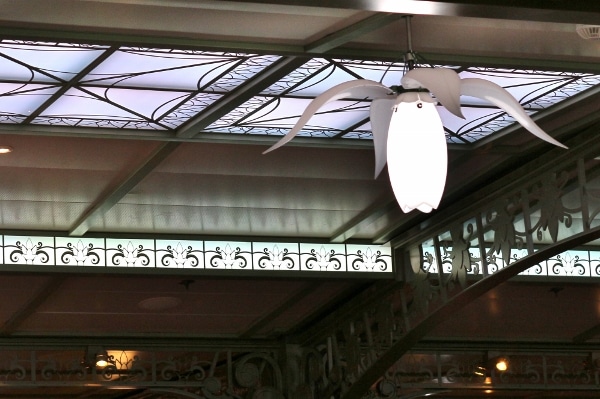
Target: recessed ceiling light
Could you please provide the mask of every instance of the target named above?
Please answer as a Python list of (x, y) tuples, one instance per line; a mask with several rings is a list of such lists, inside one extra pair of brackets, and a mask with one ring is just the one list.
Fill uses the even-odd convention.
[(0, 154), (4, 154), (11, 153), (13, 150), (13, 148), (9, 146), (0, 145)]
[(158, 311), (170, 309), (177, 307), (181, 303), (181, 299), (174, 297), (154, 297), (148, 298), (143, 300), (138, 303), (138, 305), (141, 309)]

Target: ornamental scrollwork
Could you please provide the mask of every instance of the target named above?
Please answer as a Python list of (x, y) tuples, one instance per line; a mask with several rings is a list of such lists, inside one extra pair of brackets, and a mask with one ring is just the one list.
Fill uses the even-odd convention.
[(540, 218), (534, 229), (536, 232), (538, 240), (542, 240), (544, 230), (548, 231), (553, 242), (557, 242), (560, 224), (563, 223), (567, 228), (571, 226), (572, 222), (572, 216), (564, 205), (562, 198), (564, 194), (564, 187), (569, 180), (569, 173), (563, 172), (558, 176), (553, 173), (543, 175), (539, 184), (532, 192), (533, 198), (539, 202)]
[(30, 238), (25, 242), (17, 241), (16, 245), (18, 249), (14, 250), (10, 253), (10, 258), (12, 262), (19, 263), (30, 264), (28, 265), (41, 263), (44, 264), (49, 262), (50, 256), (46, 251), (42, 250), (43, 246), (42, 242), (39, 242), (35, 245)]
[(579, 256), (577, 255), (572, 256), (568, 253), (563, 254), (556, 255), (556, 261), (552, 264), (551, 269), (554, 274), (559, 274), (561, 269), (568, 275), (578, 274), (579, 275), (584, 275), (586, 270), (585, 266), (583, 265)]
[(0, 371), (0, 379), (7, 381), (20, 381), (25, 380), (28, 375), (27, 369), (25, 365), (26, 363), (25, 361), (17, 359), (12, 359), (10, 360), (5, 360)]
[(61, 256), (61, 261), (66, 264), (74, 263), (79, 266), (84, 265), (87, 261), (93, 265), (97, 265), (100, 261), (100, 257), (94, 250), (94, 245), (91, 243), (85, 246), (80, 239), (75, 246), (71, 243), (67, 243), (67, 249)]
[[(467, 231), (468, 235), (466, 239), (463, 237), (462, 225), (456, 225), (450, 230), (451, 240), (451, 244), (447, 243), (444, 244), (444, 249), (449, 259), (444, 262), (446, 263), (450, 263), (451, 267), (449, 281), (458, 281), (461, 287), (466, 287), (467, 275), (469, 272), (478, 273), (477, 265), (473, 261), (469, 251), (470, 247), (470, 242), (473, 238), (474, 229), (472, 224), (470, 222), (467, 226)], [(451, 246), (449, 251), (450, 244)]]
[(320, 250), (311, 249), (310, 254), (311, 255), (306, 261), (306, 267), (311, 270), (316, 269), (324, 271), (329, 270), (339, 270), (342, 265), (341, 261), (335, 257), (336, 254), (334, 250), (327, 251), (322, 245)]
[(333, 337), (327, 337), (327, 344), (320, 344), (314, 347), (303, 347), (292, 345), (288, 345), (287, 355), (287, 366), (288, 384), (287, 389), (291, 394), (291, 398), (314, 399), (331, 396), (324, 396), (324, 393), (330, 393), (338, 391), (342, 383), (343, 376), (341, 360), (335, 352), (336, 344)]
[(142, 252), (144, 249), (143, 245), (134, 246), (130, 240), (126, 247), (121, 244), (117, 245), (117, 253), (113, 255), (112, 260), (113, 264), (123, 266), (147, 266), (150, 262), (150, 258), (146, 254)]
[(276, 244), (272, 249), (264, 248), (263, 251), (264, 255), (258, 259), (258, 264), (259, 268), (264, 269), (268, 268), (277, 269), (294, 269), (294, 262), (293, 258), (289, 256), (289, 252), (287, 248), (280, 250)]
[(217, 254), (211, 257), (209, 262), (211, 266), (215, 267), (228, 269), (237, 268), (244, 269), (247, 265), (247, 261), (245, 257), (241, 255), (241, 248), (239, 247), (232, 248), (228, 243), (224, 248), (216, 247)]
[[(390, 368), (386, 373), (384, 377), (388, 384), (392, 385), (396, 388), (406, 384), (414, 384), (421, 383), (433, 380), (437, 375), (436, 370), (429, 365), (420, 357), (408, 354)], [(388, 386), (386, 390), (391, 391), (391, 386)]]
[(382, 255), (381, 251), (373, 251), (369, 246), (364, 252), (361, 250), (357, 250), (357, 254), (358, 258), (353, 261), (351, 265), (353, 270), (372, 270), (378, 268), (382, 271), (385, 271), (387, 268), (387, 264), (384, 259), (381, 258)]
[(429, 304), (437, 292), (439, 292), (439, 285), (435, 286), (432, 283), (430, 276), (436, 266), (436, 261), (434, 256), (432, 253), (425, 251), (424, 253), (422, 246), (419, 247), (412, 250), (415, 252), (414, 257), (411, 261), (413, 274), (411, 279), (411, 283), (414, 308), (425, 314), (428, 310)]
[(174, 247), (168, 245), (166, 249), (168, 253), (162, 257), (161, 262), (163, 266), (174, 266), (179, 268), (190, 267), (196, 267), (200, 264), (198, 257), (191, 253), (193, 249), (192, 246), (184, 247), (180, 242)]
[(276, 399), (284, 399), (283, 390), (283, 378), (280, 367), (275, 360), (269, 355), (265, 353), (251, 353), (244, 356), (234, 364), (234, 375), (235, 381), (238, 385), (235, 396), (250, 397), (247, 393), (251, 393), (251, 399), (269, 398)]
[(446, 372), (445, 376), (449, 383), (455, 383), (459, 382), (464, 383), (472, 382), (472, 381), (480, 379), (480, 376), (474, 373), (473, 365), (469, 364), (463, 364), (454, 362), (451, 366)]
[[(523, 245), (523, 241), (522, 237), (517, 236), (514, 223), (516, 208), (507, 200), (503, 201), (498, 201), (495, 205), (493, 211), (488, 212), (486, 216), (486, 221), (488, 225), (494, 233), (488, 257), (488, 264), (497, 262), (491, 262), (492, 254), (501, 254), (501, 258), (505, 264), (509, 264), (511, 257), (511, 249), (520, 249)], [(496, 267), (495, 271), (499, 270)], [(495, 256), (492, 258), (495, 260)]]
[(584, 361), (567, 361), (558, 360), (554, 363), (551, 363), (547, 368), (552, 371), (550, 375), (550, 382), (554, 384), (584, 384), (582, 385), (590, 384), (594, 379), (592, 376), (591, 371)]

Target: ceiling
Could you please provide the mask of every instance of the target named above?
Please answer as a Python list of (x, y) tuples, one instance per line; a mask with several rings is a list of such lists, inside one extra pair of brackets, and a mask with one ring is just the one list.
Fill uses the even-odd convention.
[[(366, 100), (356, 98), (349, 113), (333, 110), (284, 147), (263, 155), (294, 123), (305, 104), (334, 81), (329, 79), (291, 92), (264, 94), (273, 84), (292, 79), (309, 60), (333, 61), (338, 71), (352, 61), (373, 62), (380, 77), (390, 62), (396, 78), (401, 73), (408, 40), (404, 14), (410, 14), (412, 48), (429, 64), (451, 66), (464, 73), (470, 67), (497, 76), (502, 73), (551, 72), (580, 83), (560, 92), (547, 89), (545, 99), (528, 105), (537, 123), (551, 136), (565, 143), (600, 121), (600, 40), (583, 40), (576, 32), (576, 25), (599, 23), (600, 6), (531, 1), (507, 7), (502, 1), (366, 1), (54, 0), (31, 0), (26, 2), (0, 1), (1, 53), (17, 45), (43, 48), (61, 43), (89, 49), (98, 46), (100, 58), (151, 51), (187, 52), (195, 57), (245, 57), (255, 53), (269, 64), (230, 74), (227, 89), (191, 88), (187, 73), (136, 75), (125, 84), (116, 78), (97, 84), (88, 79), (100, 63), (62, 75), (53, 67), (68, 60), (65, 54), (55, 62), (37, 51), (29, 58), (29, 67), (9, 75), (16, 61), (3, 56), (0, 72), (0, 144), (14, 149), (0, 158), (0, 224), (3, 234), (23, 236), (106, 237), (330, 243), (384, 244), (402, 237), (471, 196), (482, 197), (494, 181), (554, 148), (507, 121), (472, 140), (459, 140), (448, 131), (449, 176), (440, 208), (431, 215), (401, 211), (394, 198), (386, 171), (376, 178)], [(5, 354), (2, 363), (33, 348), (50, 351), (57, 358), (78, 358), (92, 345), (172, 353), (195, 351), (211, 362), (216, 350), (241, 356), (251, 348), (270, 350), (307, 334), (390, 276), (250, 275), (238, 272), (216, 274), (179, 271), (49, 269), (5, 267), (0, 273), (0, 350)], [(550, 348), (569, 348), (575, 338), (599, 325), (600, 293), (596, 278), (583, 281), (518, 278), (493, 289), (429, 332), (419, 349), (430, 349), (439, 345), (474, 350), (543, 344)], [(119, 398), (150, 399), (186, 397), (168, 387), (133, 386), (118, 390), (109, 387), (58, 383), (51, 387), (0, 385), (0, 398)], [(156, 104), (153, 94), (163, 94), (161, 106), (175, 93), (210, 97), (212, 101), (157, 126), (147, 123)], [(248, 124), (218, 124), (233, 114), (241, 118), (252, 109), (246, 105), (260, 96), (283, 103), (252, 132), (232, 131)], [(597, 392), (520, 391), (496, 392), (498, 397), (595, 397)], [(482, 390), (456, 389), (433, 397), (491, 397)], [(132, 71), (128, 62), (116, 63), (115, 69), (97, 69), (95, 77)], [(99, 97), (112, 101), (113, 109), (93, 109)], [(21, 112), (16, 108), (28, 102), (36, 106)], [(26, 91), (37, 84), (49, 92)], [(19, 86), (19, 95), (5, 88)], [(597, 335), (588, 342), (597, 346)]]

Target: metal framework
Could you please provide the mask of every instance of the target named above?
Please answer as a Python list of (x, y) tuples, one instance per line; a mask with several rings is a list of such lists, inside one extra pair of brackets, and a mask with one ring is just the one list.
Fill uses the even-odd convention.
[[(544, 274), (543, 261), (554, 257), (561, 270), (578, 271), (579, 265), (558, 255), (600, 237), (600, 209), (595, 189), (600, 175), (599, 146), (597, 142), (598, 125), (581, 134), (568, 153), (556, 151), (530, 165), (526, 170), (495, 183), (492, 203), (468, 199), (468, 206), (458, 205), (430, 223), (444, 229), (410, 231), (393, 242), (397, 281), (385, 278), (310, 331), (286, 339), (292, 344), (252, 342), (252, 347), (231, 343), (160, 348), (155, 345), (87, 342), (67, 348), (54, 344), (0, 345), (0, 382), (14, 386), (77, 386), (146, 387), (191, 398), (249, 398), (259, 397), (320, 398), (397, 397), (412, 389), (442, 389), (446, 387), (526, 389), (600, 389), (597, 350), (580, 349), (561, 353), (541, 349), (508, 353), (516, 366), (508, 372), (478, 376), (475, 369), (494, 355), (488, 350), (453, 353), (454, 363), (445, 364), (443, 350), (410, 350), (431, 328), (484, 292), (528, 269), (534, 274)], [(49, 76), (41, 69), (23, 65), (32, 75), (55, 79), (47, 98), (31, 114), (5, 115), (7, 121), (29, 124), (42, 116), (61, 96), (74, 89), (136, 117), (133, 128), (167, 129), (166, 139), (185, 140), (207, 130), (246, 134), (253, 128), (243, 125), (250, 113), (256, 122), (280, 123), (286, 119), (258, 113), (260, 106), (272, 104), (274, 112), (283, 101), (299, 99), (302, 90), (319, 82), (339, 71), (354, 78), (367, 63), (350, 60), (316, 58), (306, 63), (290, 56), (278, 64), (275, 56), (223, 55), (235, 59), (234, 67), (215, 72), (213, 80), (180, 96), (182, 109), (167, 108), (160, 118), (124, 107), (95, 92), (100, 88), (120, 90), (117, 74), (109, 85), (93, 84), (84, 77), (120, 50), (106, 45), (92, 63), (74, 74), (71, 80)], [(239, 243), (202, 243), (201, 249), (182, 241), (135, 244), (130, 240), (76, 239), (72, 237), (42, 237), (53, 242), (47, 245), (29, 236), (3, 236), (4, 263), (11, 267), (52, 265), (59, 266), (151, 267), (159, 265), (193, 269), (201, 264), (223, 269), (250, 265), (258, 271), (266, 255), (269, 268), (292, 264), (295, 271), (316, 266), (336, 269), (338, 254), (344, 265), (378, 266), (378, 255), (384, 255), (385, 271), (390, 272), (391, 253), (368, 247), (338, 250), (332, 245), (286, 248), (289, 243), (272, 243), (243, 251)], [(112, 204), (177, 145), (167, 143), (158, 155), (89, 212), (73, 228), (72, 235), (86, 233), (86, 222), (97, 210)], [(550, 75), (548, 97), (529, 98), (531, 111), (545, 109), (553, 101), (567, 96), (582, 75)], [(450, 141), (475, 141), (511, 123), (502, 114), (495, 118), (447, 132)], [(365, 138), (368, 134), (368, 120), (359, 118), (346, 126), (306, 131), (305, 136)], [(250, 92), (215, 84), (222, 79), (237, 87), (245, 78), (264, 92), (263, 99), (251, 99)], [(329, 114), (363, 112), (368, 104), (355, 98)], [(46, 115), (41, 123), (62, 126), (81, 123), (69, 117)], [(307, 51), (326, 51), (337, 39), (313, 44)], [(279, 134), (285, 129), (277, 125), (254, 128), (265, 134)], [(100, 350), (106, 350), (108, 365), (100, 368), (93, 363)], [(598, 259), (588, 257), (590, 278), (598, 278)], [(582, 76), (586, 88), (600, 84), (598, 74)], [(388, 64), (376, 63), (370, 71), (384, 71)], [(469, 73), (491, 73), (477, 68), (460, 70)], [(97, 127), (113, 121), (106, 120), (88, 123)], [(102, 126), (119, 130), (132, 121), (122, 121), (123, 126)], [(269, 65), (255, 69), (257, 58)], [(150, 49), (126, 49), (131, 52), (144, 52)], [(193, 116), (207, 109), (205, 116)]]
[[(196, 346), (160, 349), (132, 343), (100, 343), (112, 357), (107, 369), (99, 369), (82, 361), (90, 344), (58, 350), (53, 345), (33, 347), (2, 346), (2, 377), (7, 385), (98, 384), (102, 385), (152, 387), (156, 389), (182, 389), (188, 397), (225, 398), (251, 398), (259, 391), (276, 397), (337, 398), (358, 398), (366, 395), (393, 398), (415, 389), (424, 390), (458, 387), (481, 389), (556, 389), (595, 390), (599, 388), (598, 347), (581, 345), (561, 350), (535, 347), (520, 351), (506, 352), (514, 362), (510, 371), (477, 377), (474, 369), (492, 357), (493, 348), (453, 351), (454, 363), (445, 363), (445, 349), (414, 349), (430, 330), (476, 298), (505, 281), (529, 269), (529, 275), (578, 273), (581, 267), (572, 259), (587, 251), (589, 279), (598, 279), (600, 260), (586, 243), (600, 238), (600, 209), (596, 188), (600, 182), (600, 146), (596, 138), (600, 128), (597, 124), (582, 132), (569, 143), (570, 151), (552, 151), (492, 185), (491, 201), (478, 200), (478, 193), (440, 215), (430, 229), (409, 231), (392, 243), (395, 254), (395, 278), (380, 279), (342, 308), (309, 330), (287, 337), (285, 341), (247, 347), (229, 343), (204, 347)], [(64, 251), (56, 259), (75, 255), (74, 248), (85, 249), (74, 237), (63, 237), (64, 242), (54, 248)], [(18, 252), (22, 238), (4, 236), (5, 254)], [(130, 247), (127, 242), (115, 242), (105, 246), (107, 251)], [(157, 241), (155, 247), (185, 248), (185, 245)], [(554, 273), (552, 264), (558, 264), (563, 273)], [(223, 244), (209, 242), (204, 249)]]
[[(344, 377), (330, 370), (326, 379), (322, 378), (324, 359), (317, 351), (300, 363), (302, 349), (298, 346), (265, 342), (262, 347), (254, 343), (251, 351), (241, 345), (232, 344), (228, 346), (191, 344), (160, 349), (148, 343), (110, 343), (104, 346), (93, 342), (61, 347), (57, 342), (53, 344), (0, 345), (0, 382), (5, 386), (21, 387), (94, 386), (112, 389), (127, 388), (152, 389), (195, 398), (249, 398), (264, 394), (279, 398), (288, 397), (318, 397), (315, 387), (334, 382)], [(444, 349), (416, 349), (409, 351), (389, 369), (365, 397), (399, 398), (399, 392), (422, 392), (451, 389), (510, 390), (552, 390), (591, 391), (600, 389), (600, 347), (594, 350), (576, 349), (562, 351), (546, 348), (533, 348), (529, 350), (509, 350), (499, 347), (463, 350), (446, 345)], [(493, 366), (500, 359), (507, 361), (510, 366), (501, 372)], [(98, 363), (99, 356), (106, 360), (105, 364)]]
[[(373, 384), (389, 371), (427, 332), (474, 299), (508, 279), (566, 250), (581, 246), (600, 237), (600, 211), (593, 188), (599, 183), (600, 162), (596, 159), (599, 149), (596, 138), (599, 126), (594, 126), (581, 134), (568, 153), (553, 152), (537, 160), (527, 168), (496, 183), (498, 191), (492, 194), (495, 201), (472, 202), (469, 206), (457, 205), (456, 213), (451, 209), (447, 212), (453, 219), (431, 224), (435, 229), (409, 232), (394, 244), (398, 252), (396, 267), (401, 281), (395, 284), (379, 284), (371, 296), (357, 299), (366, 303), (359, 308), (351, 308), (327, 325), (320, 335), (300, 338), (305, 343), (295, 359), (300, 369), (314, 363), (318, 364), (320, 373), (310, 375), (295, 389), (304, 389), (309, 386), (315, 397), (338, 396), (344, 398), (357, 398), (368, 392), (378, 396)], [(385, 396), (392, 397), (403, 390), (402, 379), (398, 380), (392, 388), (386, 380)], [(520, 258), (514, 256), (516, 250), (526, 250), (526, 255)], [(586, 381), (597, 384), (594, 370)], [(548, 381), (549, 375), (544, 375), (539, 381)], [(433, 248), (432, 252), (423, 251), (424, 247)]]
[[(293, 125), (309, 102), (328, 88), (340, 83), (357, 79), (376, 80), (390, 87), (398, 85), (406, 66), (403, 62), (326, 57), (288, 56), (218, 51), (205, 51), (194, 48), (153, 48), (128, 45), (82, 44), (12, 40), (1, 40), (0, 45), (0, 124), (4, 125), (61, 127), (66, 128), (139, 131), (142, 136), (154, 132), (167, 132), (161, 136), (176, 141), (188, 140), (204, 134), (283, 136)], [(573, 96), (600, 85), (600, 75), (591, 73), (481, 67), (477, 65), (447, 66), (463, 77), (481, 76), (506, 88), (532, 114), (545, 111)], [(298, 135), (314, 138), (370, 139), (369, 100), (364, 98), (349, 98), (336, 101), (319, 111)], [(497, 107), (468, 99), (462, 99), (462, 106), (466, 120), (452, 117), (440, 107), (448, 143), (472, 144), (514, 124), (514, 120)], [(340, 31), (340, 37), (317, 42), (311, 47), (312, 55), (326, 50), (348, 36)], [(381, 15), (362, 23), (365, 29), (373, 29), (377, 21), (387, 21), (400, 18), (392, 15)], [(428, 61), (421, 61), (426, 66), (432, 66)]]

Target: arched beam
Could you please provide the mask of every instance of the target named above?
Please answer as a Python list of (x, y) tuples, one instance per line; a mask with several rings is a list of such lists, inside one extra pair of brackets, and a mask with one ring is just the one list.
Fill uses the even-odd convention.
[(501, 270), (477, 282), (465, 289), (434, 311), (409, 331), (398, 341), (393, 344), (385, 353), (372, 363), (350, 387), (341, 398), (347, 399), (362, 398), (372, 385), (404, 354), (435, 327), (450, 318), (457, 311), (492, 289), (531, 267), (545, 260), (575, 247), (583, 245), (593, 240), (600, 238), (600, 227), (595, 228), (572, 236), (525, 257), (513, 263)]

